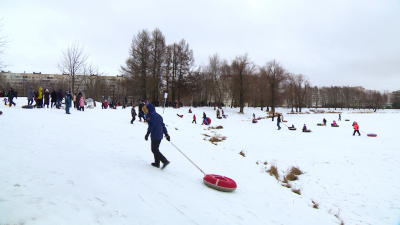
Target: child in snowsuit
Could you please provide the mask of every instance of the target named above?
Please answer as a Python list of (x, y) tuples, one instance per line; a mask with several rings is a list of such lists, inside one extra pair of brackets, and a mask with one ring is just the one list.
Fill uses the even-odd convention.
[(135, 118), (137, 114), (135, 108), (135, 106), (132, 106), (131, 112), (132, 118), (131, 123), (132, 125), (135, 120)]
[(337, 125), (335, 121), (335, 119), (331, 125), (335, 126), (336, 125)]
[(326, 121), (327, 122), (325, 118), (323, 120), (323, 124), (326, 125)]
[(193, 116), (193, 120), (192, 123), (195, 122), (193, 123), (197, 124), (196, 119), (195, 113)]
[(7, 104), (7, 98), (4, 98), (3, 100), (4, 102), (6, 106)]
[(305, 124), (304, 123), (302, 130), (304, 133), (307, 129), (307, 128)]
[(184, 116), (182, 115), (177, 114), (178, 117), (182, 118)]
[(353, 126), (354, 130), (353, 135), (354, 136), (356, 132), (360, 135), (359, 136), (361, 135), (359, 131), (359, 127), (357, 123), (358, 122), (353, 122)]
[(84, 99), (82, 95), (79, 100), (79, 111), (84, 111)]

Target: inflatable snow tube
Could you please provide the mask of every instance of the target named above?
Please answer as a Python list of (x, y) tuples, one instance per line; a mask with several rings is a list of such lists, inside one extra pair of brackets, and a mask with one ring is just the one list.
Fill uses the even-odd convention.
[(203, 180), (206, 186), (217, 190), (226, 192), (230, 192), (234, 191), (237, 187), (236, 182), (230, 178), (223, 176), (212, 174), (208, 174), (204, 176)]
[(22, 108), (31, 109), (34, 107), (30, 105), (23, 105)]
[(282, 122), (287, 122), (287, 120), (282, 120)]
[(289, 127), (289, 130), (295, 130), (297, 129), (293, 127)]
[(351, 121), (349, 119), (345, 119), (345, 121)]
[(367, 136), (372, 137), (377, 137), (377, 134), (376, 134), (371, 133), (367, 134)]
[(311, 130), (305, 130), (302, 132), (311, 132)]
[(318, 123), (317, 126), (324, 126), (326, 125), (322, 123)]
[(211, 119), (208, 117), (207, 116), (208, 124), (211, 124)]
[(339, 125), (331, 125), (331, 127), (339, 127)]
[(257, 123), (259, 121), (255, 120), (252, 120), (252, 123)]

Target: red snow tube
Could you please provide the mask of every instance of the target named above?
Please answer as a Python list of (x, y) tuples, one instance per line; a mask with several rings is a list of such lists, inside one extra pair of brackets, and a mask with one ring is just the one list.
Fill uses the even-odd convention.
[(214, 189), (226, 192), (230, 192), (234, 191), (237, 187), (236, 182), (230, 178), (223, 176), (212, 174), (207, 174), (203, 179), (204, 183), (209, 187)]
[(211, 124), (211, 119), (208, 117), (207, 116), (208, 124)]
[(377, 137), (377, 134), (369, 133), (371, 134), (367, 134), (367, 136), (372, 137)]

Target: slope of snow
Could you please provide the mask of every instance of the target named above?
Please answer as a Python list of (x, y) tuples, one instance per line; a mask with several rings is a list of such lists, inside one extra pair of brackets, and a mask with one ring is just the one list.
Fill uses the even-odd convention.
[[(130, 125), (130, 109), (103, 110), (99, 107), (81, 113), (72, 108), (71, 115), (66, 115), (64, 110), (52, 109), (21, 109), (21, 105), (26, 104), (26, 98), (17, 98), (17, 108), (0, 105), (1, 115), (0, 184), (0, 224), (218, 224), (340, 224), (334, 213), (346, 224), (398, 224), (400, 220), (400, 184), (396, 179), (400, 175), (398, 137), (396, 130), (400, 123), (398, 110), (381, 110), (377, 113), (352, 113), (360, 110), (342, 110), (342, 120), (337, 128), (315, 126), (325, 118), (330, 122), (337, 118), (337, 114), (316, 114), (286, 115), (291, 110), (280, 108), (288, 125), (294, 124), (299, 130), (290, 132), (282, 123), (282, 130), (277, 130), (276, 121), (262, 119), (256, 124), (251, 123), (252, 114), (263, 117), (267, 115), (258, 108), (244, 108), (245, 114), (238, 114), (238, 109), (224, 109), (229, 119), (216, 119), (213, 108), (191, 108), (197, 117), (197, 124), (192, 124), (192, 114), (188, 114), (188, 106), (178, 109), (166, 108), (164, 115), (161, 107), (155, 110), (164, 117), (172, 142), (206, 173), (223, 175), (234, 179), (239, 187), (234, 192), (228, 193), (217, 191), (204, 185), (202, 179), (204, 175), (165, 139), (161, 142), (160, 151), (172, 162), (164, 171), (150, 166), (153, 159), (149, 142), (144, 141), (147, 124), (136, 121)], [(277, 165), (281, 178), (290, 166), (297, 166), (304, 171), (297, 181), (291, 182), (293, 187), (301, 189), (301, 195), (296, 195), (265, 171), (273, 164)], [(213, 120), (210, 126), (222, 125), (224, 129), (216, 130), (200, 125), (203, 111)], [(227, 138), (215, 145), (206, 140), (204, 134), (211, 136), (218, 134)], [(352, 136), (352, 121), (358, 121), (362, 136)], [(303, 123), (314, 132), (301, 133)], [(364, 133), (377, 133), (378, 138), (367, 137)], [(313, 209), (311, 199), (319, 204), (319, 209)], [(175, 114), (184, 114), (182, 119)], [(347, 117), (351, 122), (344, 122)]]

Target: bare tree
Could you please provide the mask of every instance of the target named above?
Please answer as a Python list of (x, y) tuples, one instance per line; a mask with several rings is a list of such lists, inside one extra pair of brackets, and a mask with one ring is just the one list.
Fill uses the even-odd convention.
[(299, 108), (299, 112), (301, 112), (301, 111), (304, 106), (304, 101), (306, 94), (309, 89), (310, 85), (309, 79), (304, 76), (305, 75), (300, 74), (295, 76), (295, 89), (296, 109), (296, 113)]
[(271, 110), (275, 113), (275, 107), (280, 98), (279, 93), (279, 91), (283, 82), (286, 78), (286, 72), (284, 68), (277, 62), (274, 60), (267, 62), (265, 66), (260, 69), (261, 72), (266, 74), (267, 79), (268, 81), (271, 94), (270, 99)]
[[(4, 55), (5, 48), (7, 44), (8, 42), (9, 44), (8, 36), (3, 36), (1, 37), (0, 35), (0, 69), (2, 69), (6, 67), (8, 65), (5, 65), (3, 60), (2, 58), (3, 53)], [(1, 34), (3, 24), (1, 24), (0, 25), (0, 32)], [(0, 19), (0, 22), (1, 23), (1, 21), (4, 19)]]
[(255, 67), (252, 62), (248, 59), (247, 52), (246, 54), (242, 56), (238, 56), (233, 60), (231, 64), (232, 74), (234, 78), (235, 82), (235, 87), (238, 91), (239, 101), (240, 113), (243, 113), (245, 97), (245, 95), (248, 90), (248, 86), (249, 76), (253, 75), (255, 68)]
[(69, 76), (71, 84), (70, 86), (72, 92), (76, 92), (75, 87), (75, 83), (76, 75), (81, 75), (85, 67), (86, 59), (87, 61), (88, 56), (84, 51), (84, 46), (80, 46), (79, 43), (75, 42), (73, 44), (69, 46), (66, 50), (62, 50), (62, 55), (60, 61), (58, 65), (59, 70), (64, 74), (67, 73)]

